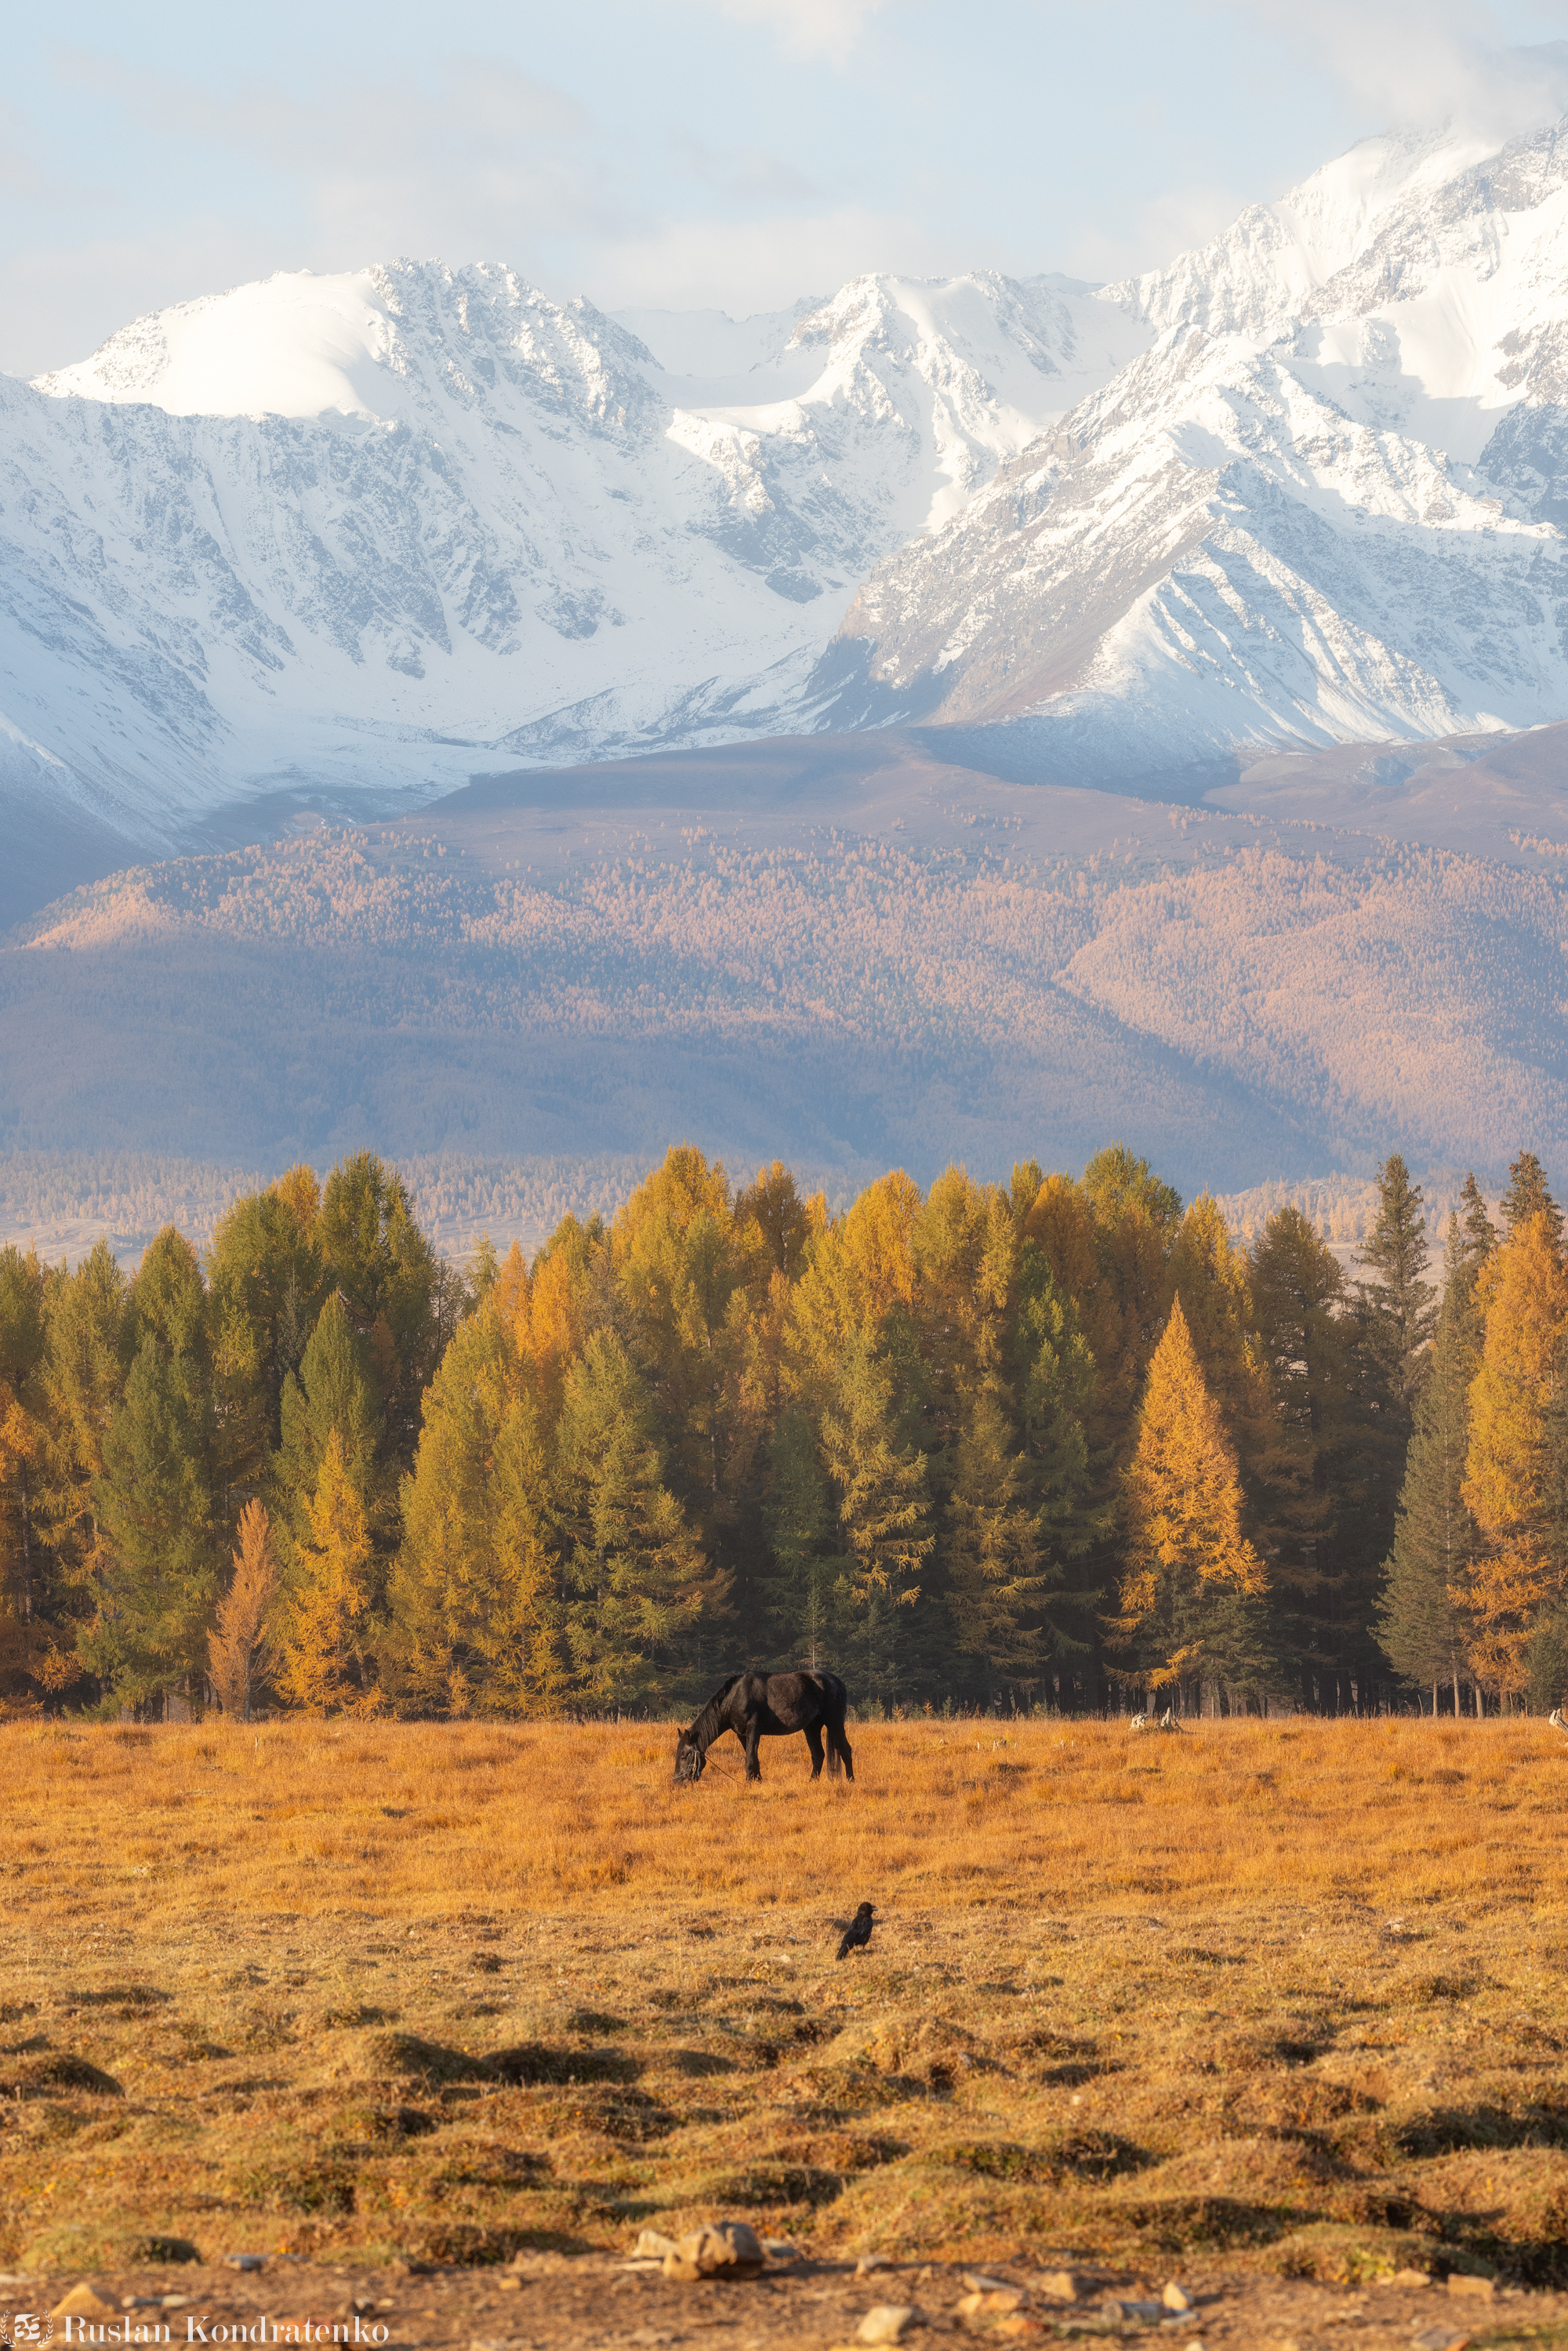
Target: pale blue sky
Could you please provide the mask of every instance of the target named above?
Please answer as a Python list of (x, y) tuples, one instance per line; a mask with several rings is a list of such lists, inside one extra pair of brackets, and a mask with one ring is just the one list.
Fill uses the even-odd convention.
[(237, 11), (182, 0), (80, 0), (66, 16), (11, 1), (0, 118), (0, 368), (26, 374), (78, 358), (137, 313), (286, 267), (342, 268), (396, 254), (507, 261), (554, 294), (582, 291), (599, 303), (773, 308), (864, 270), (1056, 269), (1099, 280), (1166, 259), (1372, 130), (1468, 107), (1518, 112), (1521, 68), (1509, 48), (1568, 35), (1568, 2), (1275, 5), (1275, 0), (1107, 0), (1097, 7), (1022, 0), (570, 0), (349, 5), (283, 0)]

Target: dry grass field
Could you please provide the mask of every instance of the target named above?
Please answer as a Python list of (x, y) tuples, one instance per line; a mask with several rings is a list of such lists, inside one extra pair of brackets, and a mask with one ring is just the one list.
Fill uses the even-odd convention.
[[(468, 2263), (601, 2247), (724, 2211), (819, 2252), (1040, 2262), (1058, 2252), (1170, 2273), (1182, 2262), (1367, 2283), (1408, 2267), (1568, 2285), (1568, 1749), (1543, 1723), (1224, 1723), (1168, 1739), (1097, 1724), (922, 1721), (855, 1729), (856, 1784), (809, 1783), (803, 1740), (764, 1746), (765, 1784), (747, 1791), (728, 1741), (696, 1790), (674, 1790), (665, 1729), (286, 1724), (163, 1729), (11, 1725), (0, 1743), (0, 2269), (68, 2273), (253, 2250), (372, 2266), (401, 2257)], [(866, 1897), (882, 1914), (870, 1952), (837, 1964), (835, 1926)]]

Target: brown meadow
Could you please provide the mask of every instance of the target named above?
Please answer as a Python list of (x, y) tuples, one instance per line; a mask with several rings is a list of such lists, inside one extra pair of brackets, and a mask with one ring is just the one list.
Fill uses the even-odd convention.
[[(1303, 2275), (1373, 2277), (1415, 2264), (1568, 2284), (1568, 1748), (1544, 1724), (1317, 1721), (1197, 1724), (1177, 1740), (1090, 1722), (852, 1724), (857, 1782), (809, 1783), (803, 1740), (766, 1745), (762, 1787), (747, 1789), (731, 1746), (695, 1791), (670, 1786), (673, 1728), (304, 1723), (156, 1729), (13, 1724), (0, 1740), (0, 2267), (79, 2268), (164, 2258), (173, 2243), (358, 2259), (503, 2260), (520, 2249), (605, 2247), (723, 2210), (818, 2250), (1029, 2259), (1068, 2251), (1130, 2262), (1209, 2258)], [(867, 1897), (881, 1914), (870, 1952), (838, 1965), (835, 1925)]]

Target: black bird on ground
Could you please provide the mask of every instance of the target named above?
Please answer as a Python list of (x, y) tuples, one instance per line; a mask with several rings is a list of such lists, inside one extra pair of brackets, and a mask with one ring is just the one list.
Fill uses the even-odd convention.
[(869, 1946), (873, 1926), (873, 1905), (862, 1901), (852, 1920), (844, 1930), (837, 1956), (840, 1961), (843, 1960), (852, 1949), (863, 1948)]

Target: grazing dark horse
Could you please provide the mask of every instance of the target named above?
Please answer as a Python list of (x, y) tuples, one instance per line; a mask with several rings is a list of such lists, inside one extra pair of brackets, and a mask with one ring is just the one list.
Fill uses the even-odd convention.
[(830, 1776), (836, 1776), (841, 1763), (847, 1777), (853, 1781), (852, 1753), (844, 1730), (847, 1690), (839, 1677), (821, 1670), (800, 1670), (766, 1676), (750, 1670), (731, 1677), (709, 1700), (690, 1727), (678, 1732), (674, 1775), (677, 1784), (695, 1784), (704, 1771), (707, 1749), (727, 1730), (734, 1730), (745, 1751), (747, 1779), (761, 1779), (757, 1750), (760, 1738), (804, 1732), (812, 1755), (812, 1781), (820, 1777), (823, 1761), (823, 1730), (827, 1735)]

